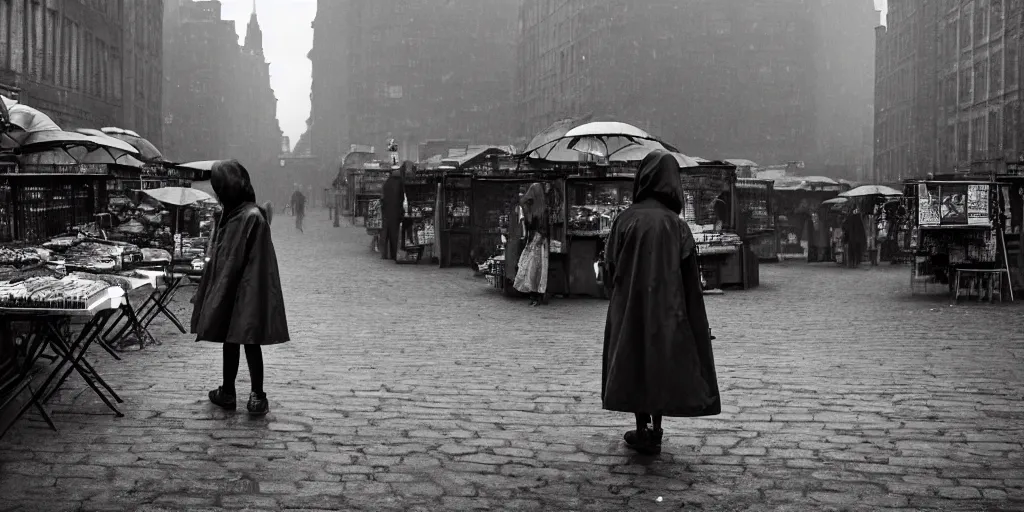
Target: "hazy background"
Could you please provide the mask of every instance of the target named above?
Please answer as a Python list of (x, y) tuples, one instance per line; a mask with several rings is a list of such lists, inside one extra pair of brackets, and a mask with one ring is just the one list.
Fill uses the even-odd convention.
[[(311, 63), (306, 57), (313, 44), (313, 30), (311, 26), (316, 14), (316, 0), (255, 0), (257, 14), (264, 36), (264, 51), (270, 66), (271, 84), (278, 99), (278, 117), (282, 131), (294, 146), (305, 129), (310, 110)], [(222, 19), (234, 20), (239, 36), (243, 38), (253, 7), (253, 0), (222, 0)]]

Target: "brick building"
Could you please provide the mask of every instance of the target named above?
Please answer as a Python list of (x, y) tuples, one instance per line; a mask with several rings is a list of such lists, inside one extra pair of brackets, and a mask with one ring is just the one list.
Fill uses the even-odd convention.
[[(528, 137), (558, 119), (589, 113), (617, 118), (650, 130), (691, 154), (722, 158), (747, 158), (766, 164), (800, 160), (819, 167), (829, 162), (821, 153), (833, 152), (838, 160), (830, 163), (855, 167), (864, 163), (864, 130), (871, 129), (871, 80), (844, 80), (845, 89), (834, 87), (835, 78), (871, 72), (872, 28), (878, 21), (871, 2), (839, 2), (816, 0), (674, 0), (525, 0), (521, 10), (516, 95), (520, 135)], [(819, 109), (822, 102), (851, 104), (853, 112)], [(820, 69), (830, 61), (843, 71)]]
[(19, 100), (45, 112), (62, 128), (118, 126), (135, 130), (155, 143), (160, 144), (160, 118), (162, 51), (161, 44), (163, 0), (130, 1), (120, 0), (0, 0), (0, 85), (18, 90)]
[(1024, 0), (890, 0), (886, 25), (877, 29), (875, 137), (876, 180), (889, 182), (932, 173), (1000, 171), (1007, 162), (1024, 160), (1024, 130), (1021, 111), (1021, 81), (1024, 34)]
[(170, 159), (180, 161), (237, 158), (251, 170), (261, 169), (268, 170), (276, 166), (280, 151), (282, 134), (276, 117), (277, 101), (269, 82), (269, 67), (263, 54), (261, 31), (255, 11), (249, 20), (244, 44), (240, 45), (234, 22), (221, 19), (221, 5), (218, 1), (166, 0), (164, 49), (165, 61), (164, 129), (165, 155)]
[(469, 139), (482, 143), (507, 143), (512, 134), (512, 95), (517, 2), (505, 0), (432, 0), (417, 2), (394, 0), (357, 1), (349, 0), (320, 0), (314, 25), (314, 46), (310, 54), (313, 71), (311, 130), (311, 150), (325, 162), (338, 163), (353, 143), (383, 148), (386, 138), (396, 138), (403, 158), (417, 159), (419, 143), (432, 138)]

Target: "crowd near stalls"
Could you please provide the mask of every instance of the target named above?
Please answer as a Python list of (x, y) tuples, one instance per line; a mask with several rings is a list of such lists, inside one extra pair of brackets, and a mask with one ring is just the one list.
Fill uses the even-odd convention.
[[(54, 428), (43, 404), (68, 382), (69, 374), (76, 371), (94, 393), (118, 416), (120, 399), (113, 384), (105, 381), (90, 362), (101, 347), (99, 354), (119, 359), (123, 351), (156, 342), (148, 328), (154, 321), (169, 320), (184, 334), (185, 327), (166, 306), (179, 288), (201, 275), (218, 205), (207, 186), (213, 161), (182, 164), (167, 161), (155, 146), (132, 130), (115, 127), (61, 128), (44, 113), (4, 95), (0, 115), (0, 410), (15, 409), (14, 421), (33, 408)], [(28, 386), (39, 371), (46, 374), (42, 386)], [(37, 365), (40, 358), (56, 358), (50, 368)], [(0, 425), (4, 433), (10, 424)]]
[[(691, 226), (698, 248), (705, 294), (759, 286), (760, 262), (792, 259), (851, 267), (913, 262), (914, 279), (946, 283), (951, 290), (984, 289), (989, 296), (1000, 296), (999, 279), (1019, 289), (1024, 283), (1021, 225), (1024, 171), (962, 182), (951, 180), (907, 183), (903, 186), (863, 185), (804, 173), (798, 162), (764, 168), (749, 160), (731, 159), (717, 161), (687, 156), (666, 142), (631, 125), (612, 121), (568, 120), (553, 124), (523, 147), (477, 146), (451, 148), (413, 163), (398, 164), (397, 153), (376, 161), (369, 150), (357, 161), (346, 159), (333, 188), (344, 191), (337, 210), (366, 225), (374, 250), (380, 250), (382, 184), (393, 174), (402, 184), (398, 262), (431, 262), (444, 266), (470, 266), (496, 288), (516, 296), (524, 291), (516, 282), (524, 252), (533, 250), (525, 219), (543, 206), (544, 295), (601, 297), (605, 293), (599, 270), (605, 243), (616, 216), (632, 204), (633, 184), (640, 161), (655, 148), (668, 151), (678, 159), (685, 202), (681, 217)], [(958, 224), (951, 205), (961, 197), (973, 205), (973, 215)], [(922, 204), (951, 208), (937, 222), (921, 212)], [(978, 205), (983, 189), (990, 196), (989, 215), (983, 221)]]
[(670, 145), (633, 126), (616, 122), (559, 122), (537, 136), (523, 148), (481, 145), (446, 149), (445, 153), (426, 157), (418, 163), (398, 164), (397, 154), (381, 160), (367, 158), (357, 164), (344, 164), (333, 187), (348, 194), (352, 208), (337, 208), (354, 223), (364, 222), (374, 250), (381, 251), (382, 228), (387, 222), (381, 206), (384, 183), (392, 174), (403, 182), (401, 236), (396, 262), (432, 262), (441, 266), (469, 266), (486, 277), (494, 287), (513, 295), (520, 292), (515, 285), (520, 259), (526, 245), (523, 200), (529, 194), (541, 194), (531, 202), (543, 204), (546, 278), (543, 292), (547, 295), (602, 297), (605, 292), (598, 270), (614, 218), (632, 203), (634, 179), (640, 161), (655, 148), (671, 152), (678, 159), (687, 205), (681, 216), (692, 225), (697, 240), (705, 284), (709, 290), (727, 287), (750, 288), (758, 285), (758, 256), (753, 251), (775, 232), (772, 181), (738, 177), (736, 164), (688, 157)]

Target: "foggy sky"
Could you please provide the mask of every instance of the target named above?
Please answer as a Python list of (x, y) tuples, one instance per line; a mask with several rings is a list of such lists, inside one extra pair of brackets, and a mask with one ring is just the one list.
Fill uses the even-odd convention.
[[(311, 62), (305, 57), (312, 47), (313, 31), (311, 27), (316, 11), (316, 0), (256, 0), (257, 15), (264, 35), (264, 51), (270, 66), (271, 84), (278, 99), (278, 117), (281, 128), (293, 146), (304, 131), (310, 110)], [(253, 0), (222, 0), (222, 19), (234, 20), (237, 32), (243, 38), (253, 7)]]

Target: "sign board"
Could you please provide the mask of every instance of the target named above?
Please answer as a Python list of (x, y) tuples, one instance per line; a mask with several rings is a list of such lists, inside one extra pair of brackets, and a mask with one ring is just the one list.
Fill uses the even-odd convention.
[(930, 187), (924, 183), (918, 184), (918, 222), (919, 226), (938, 226), (940, 223), (939, 200), (939, 186)]
[(960, 183), (942, 184), (932, 183), (928, 184), (918, 183), (918, 225), (922, 227), (951, 226), (987, 226), (991, 224), (990, 209), (989, 184), (968, 184)]
[(1008, 175), (1017, 176), (1024, 176), (1024, 162), (1007, 162), (1006, 167), (1006, 171)]
[(989, 185), (969, 185), (967, 196), (967, 220), (968, 225), (976, 225), (983, 226), (990, 224), (989, 213)]

